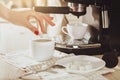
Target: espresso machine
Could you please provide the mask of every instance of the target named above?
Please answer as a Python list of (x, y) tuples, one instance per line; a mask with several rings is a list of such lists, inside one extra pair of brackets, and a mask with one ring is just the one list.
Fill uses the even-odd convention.
[[(98, 32), (99, 34), (97, 38), (98, 38), (98, 42), (96, 42), (100, 44), (100, 46), (99, 47), (85, 48), (77, 48), (73, 49), (69, 48), (69, 49), (56, 47), (57, 50), (67, 53), (75, 53), (77, 55), (85, 54), (88, 55), (103, 54), (103, 58), (102, 59), (106, 62), (106, 66), (111, 68), (116, 66), (118, 63), (118, 58), (120, 50), (120, 38), (119, 33), (120, 35), (120, 28), (119, 30), (120, 22), (116, 19), (120, 18), (118, 17), (120, 13), (120, 12), (115, 9), (113, 11), (113, 5), (111, 5), (115, 2), (111, 0), (63, 0), (69, 5), (64, 7), (57, 7), (53, 6), (55, 7), (50, 6), (52, 7), (37, 6), (33, 9), (35, 9), (35, 11), (39, 12), (56, 14), (68, 14), (70, 13), (74, 15), (79, 18), (79, 17), (84, 15), (86, 14), (86, 10), (89, 5), (93, 5), (96, 6), (99, 12), (99, 32)], [(106, 24), (105, 19), (106, 13), (104, 12), (107, 12), (108, 24), (107, 28), (105, 28), (105, 22)], [(119, 6), (119, 5), (120, 4), (116, 5)]]

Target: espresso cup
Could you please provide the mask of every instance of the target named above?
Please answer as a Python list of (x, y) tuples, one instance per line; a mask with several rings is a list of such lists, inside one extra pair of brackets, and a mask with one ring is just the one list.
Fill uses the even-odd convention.
[(73, 39), (83, 39), (84, 36), (87, 30), (88, 24), (82, 23), (70, 23), (72, 24), (67, 24), (67, 26), (63, 26), (62, 28), (62, 32), (66, 34), (72, 38)]
[(30, 43), (30, 50), (32, 58), (38, 61), (44, 61), (49, 59), (53, 57), (55, 44), (54, 41), (53, 41), (49, 39), (35, 39), (37, 40), (32, 40)]

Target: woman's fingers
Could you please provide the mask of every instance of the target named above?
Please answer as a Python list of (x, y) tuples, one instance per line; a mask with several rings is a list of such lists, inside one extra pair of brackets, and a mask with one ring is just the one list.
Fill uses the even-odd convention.
[(48, 23), (52, 26), (54, 26), (55, 25), (53, 21), (52, 23), (53, 17), (47, 16), (49, 15), (39, 14), (41, 17), (38, 18), (42, 18)]
[(56, 25), (52, 22), (53, 18), (53, 17), (46, 16), (42, 14), (38, 15), (41, 17), (36, 17), (36, 19), (39, 23), (41, 31), (44, 33), (45, 33), (45, 28), (44, 21), (42, 20), (44, 20), (52, 26)]
[(27, 24), (27, 25), (30, 31), (31, 30), (34, 34), (39, 35), (39, 32), (37, 28), (31, 24)]
[[(37, 21), (34, 21), (38, 24), (36, 25), (40, 25), (39, 26), (39, 28), (38, 27), (38, 26), (37, 27), (36, 27), (30, 23), (29, 23), (28, 27), (29, 25), (29, 29), (37, 35), (40, 33), (37, 31), (43, 32), (41, 33), (45, 33), (45, 28), (44, 21), (42, 20), (44, 20), (49, 24), (52, 26), (56, 25), (52, 22), (53, 19), (54, 18), (47, 15), (45, 15), (41, 13), (37, 13), (28, 17), (28, 21), (32, 18), (33, 18)], [(40, 29), (39, 31), (38, 29)]]
[(44, 16), (43, 16), (46, 22), (50, 24), (51, 26), (55, 26), (54, 22), (52, 22), (53, 18), (54, 17), (47, 18)]
[(43, 21), (44, 20), (38, 20), (40, 27), (42, 33), (45, 33), (45, 28), (44, 30), (45, 27)]

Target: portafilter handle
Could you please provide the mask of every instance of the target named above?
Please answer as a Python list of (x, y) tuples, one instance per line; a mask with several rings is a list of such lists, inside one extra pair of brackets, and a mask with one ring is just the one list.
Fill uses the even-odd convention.
[(55, 14), (67, 14), (71, 13), (79, 18), (79, 16), (81, 16), (85, 14), (86, 12), (87, 11), (81, 12), (83, 11), (79, 12), (75, 11), (69, 7), (51, 7), (53, 6), (46, 7), (40, 6), (36, 6), (35, 8), (34, 6), (34, 10), (37, 12), (40, 12), (50, 14), (48, 13)]
[(70, 8), (68, 7), (45, 7), (41, 6), (38, 6), (34, 7), (34, 10), (37, 12), (47, 13), (56, 14), (69, 14), (70, 12)]

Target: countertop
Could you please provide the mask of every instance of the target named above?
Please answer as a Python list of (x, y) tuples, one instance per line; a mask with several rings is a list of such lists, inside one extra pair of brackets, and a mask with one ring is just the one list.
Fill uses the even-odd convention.
[[(120, 62), (118, 63), (117, 67), (114, 68), (111, 68), (111, 70), (114, 70), (112, 72), (109, 72), (109, 73), (102, 75), (106, 78), (107, 78), (107, 80), (120, 80), (120, 76), (119, 76), (120, 75), (120, 67), (119, 67), (120, 66)], [(95, 55), (95, 57), (102, 58), (102, 55)], [(8, 72), (10, 72), (10, 69), (14, 68), (11, 66), (11, 67), (9, 67)], [(68, 56), (75, 56), (72, 54)], [(60, 53), (59, 56), (61, 56), (62, 57), (62, 55)], [(105, 69), (102, 69), (102, 71), (105, 71)], [(31, 80), (31, 78), (28, 79), (27, 80)], [(23, 80), (23, 79), (18, 79), (18, 80)], [(119, 61), (120, 61), (120, 57), (118, 57), (119, 58)], [(15, 72), (15, 69), (12, 70)], [(6, 75), (2, 73), (4, 76), (3, 77)], [(43, 79), (43, 80), (47, 80), (48, 78), (47, 79)], [(5, 67), (5, 71), (7, 71)], [(92, 73), (89, 73), (93, 75)], [(79, 74), (78, 74), (78, 77), (79, 77)], [(35, 79), (32, 79), (32, 80), (35, 80)], [(8, 68), (8, 66), (6, 66)], [(45, 72), (47, 72), (46, 70)], [(40, 74), (42, 74), (41, 72)], [(26, 80), (25, 78), (24, 80)], [(54, 55), (57, 56), (57, 55)], [(49, 74), (50, 77), (50, 74)], [(60, 74), (57, 74), (60, 75)], [(10, 75), (8, 76), (9, 77)], [(69, 77), (70, 75), (68, 76)], [(54, 79), (55, 80), (56, 78)], [(101, 79), (98, 79), (101, 80)], [(106, 79), (103, 79), (106, 80)], [(65, 54), (66, 55), (66, 54)], [(10, 65), (9, 66), (10, 66)], [(109, 70), (109, 69), (108, 70)], [(101, 71), (101, 70), (100, 71)], [(99, 71), (98, 71), (99, 72)], [(96, 73), (96, 72), (95, 73)], [(44, 73), (43, 74), (44, 74)], [(99, 74), (99, 73), (98, 73)], [(14, 74), (13, 75), (14, 75)], [(15, 76), (14, 77), (15, 77)], [(89, 79), (89, 78), (88, 78)], [(1, 79), (0, 79), (1, 80)], [(3, 79), (2, 79), (3, 80)], [(5, 80), (5, 79), (4, 79)], [(80, 79), (81, 80), (81, 79)], [(86, 79), (85, 79), (86, 80)], [(91, 79), (92, 80), (92, 79)]]

